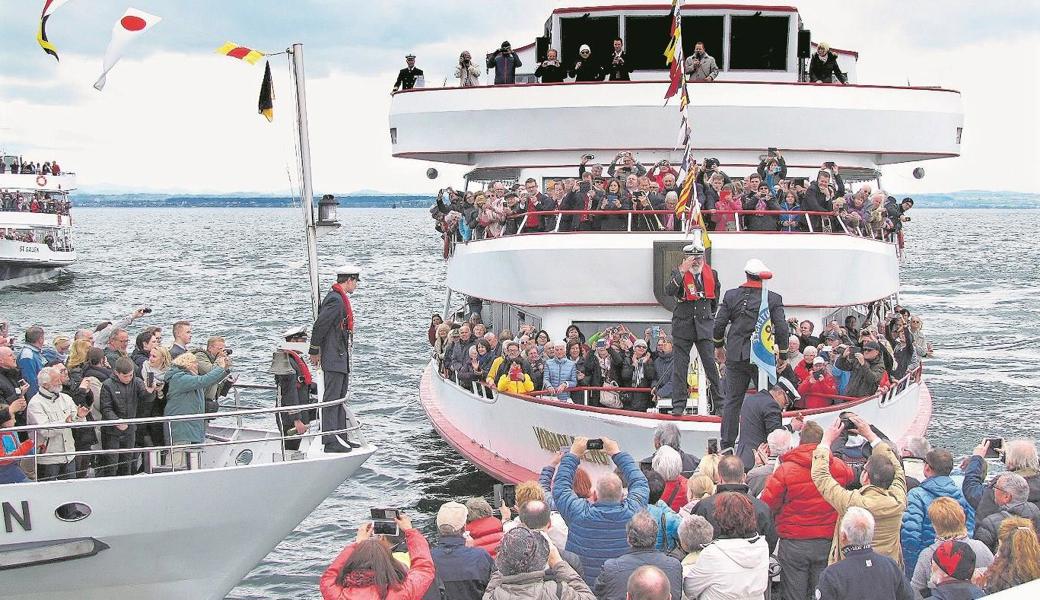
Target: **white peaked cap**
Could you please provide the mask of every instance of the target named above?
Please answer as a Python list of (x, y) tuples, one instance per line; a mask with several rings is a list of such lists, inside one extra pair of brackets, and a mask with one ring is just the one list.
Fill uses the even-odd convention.
[(770, 270), (761, 260), (754, 258), (747, 261), (744, 269), (745, 273), (756, 275), (761, 275), (759, 274), (770, 272)]
[(355, 264), (350, 263), (339, 266), (335, 270), (335, 274), (338, 276), (360, 276), (361, 272), (361, 268)]
[(305, 325), (299, 325), (286, 330), (282, 335), (283, 338), (286, 339), (293, 337), (304, 336), (308, 335), (308, 327)]
[(683, 253), (686, 255), (704, 255), (704, 248), (700, 244), (695, 242), (685, 246), (683, 249)]

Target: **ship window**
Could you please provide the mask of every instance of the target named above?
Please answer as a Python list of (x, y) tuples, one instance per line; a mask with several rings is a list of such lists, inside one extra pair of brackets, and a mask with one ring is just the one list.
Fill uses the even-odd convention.
[(560, 18), (561, 38), (562, 65), (567, 68), (572, 68), (578, 57), (578, 50), (582, 44), (588, 44), (592, 51), (592, 57), (604, 59), (610, 55), (613, 45), (613, 40), (619, 36), (619, 17), (583, 17)]
[(696, 42), (704, 42), (706, 53), (715, 58), (719, 68), (723, 68), (723, 40), (724, 16), (688, 16), (682, 18), (682, 28), (684, 56), (692, 56)]
[(626, 33), (625, 49), (627, 66), (633, 70), (668, 69), (664, 51), (670, 40), (671, 16), (640, 16), (638, 17), (626, 17), (625, 25)]
[(730, 60), (729, 69), (734, 70), (787, 70), (787, 62), (789, 17), (753, 16), (731, 16)]

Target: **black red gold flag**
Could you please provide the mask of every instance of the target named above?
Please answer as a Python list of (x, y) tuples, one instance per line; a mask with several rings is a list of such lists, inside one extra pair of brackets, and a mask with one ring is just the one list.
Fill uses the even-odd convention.
[(269, 122), (273, 122), (273, 104), (274, 96), (272, 75), (269, 61), (265, 61), (265, 71), (260, 91), (258, 105), (258, 112), (266, 118)]
[(52, 55), (55, 59), (60, 61), (55, 46), (48, 40), (46, 32), (46, 24), (48, 19), (57, 9), (69, 0), (46, 0), (41, 13), (39, 28), (37, 34), (37, 40), (39, 44), (47, 54)]

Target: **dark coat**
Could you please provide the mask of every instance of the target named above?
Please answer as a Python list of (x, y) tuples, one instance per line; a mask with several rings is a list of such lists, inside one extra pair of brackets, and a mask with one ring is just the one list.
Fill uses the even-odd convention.
[[(576, 214), (566, 214), (561, 217), (560, 231), (594, 230), (599, 228), (599, 222), (593, 214), (586, 223), (582, 223), (582, 215)], [(585, 206), (585, 193), (575, 189), (568, 193), (561, 202), (560, 210), (568, 211), (573, 210), (584, 210)], [(590, 212), (598, 209), (602, 201), (602, 194), (599, 192), (595, 192), (589, 208)]]
[(848, 551), (844, 559), (829, 566), (821, 573), (815, 596), (821, 598), (839, 598), (845, 600), (911, 600), (913, 596), (910, 586), (899, 565), (893, 559), (873, 551), (870, 547)]
[(996, 554), (999, 528), (1003, 520), (1012, 516), (1022, 517), (1031, 520), (1034, 528), (1040, 535), (1040, 508), (1028, 501), (1018, 503), (1005, 506), (999, 511), (988, 516), (977, 523), (973, 538), (984, 543)]
[(413, 88), (418, 77), (424, 76), (422, 69), (416, 68), (409, 69), (407, 67), (400, 70), (394, 85), (394, 90), (401, 89), (411, 89)]
[[(745, 228), (751, 231), (776, 231), (778, 228), (778, 215), (774, 214), (744, 214)], [(755, 196), (744, 197), (743, 204), (744, 210), (756, 210), (758, 203), (758, 198)], [(779, 204), (774, 198), (770, 197), (765, 202), (766, 210), (771, 211), (776, 211), (780, 210)]]
[(840, 71), (837, 62), (837, 54), (833, 52), (828, 52), (825, 59), (821, 59), (818, 53), (813, 53), (809, 67), (810, 82), (816, 82), (833, 83), (833, 79), (837, 79), (841, 83), (847, 83), (847, 78), (845, 74)]
[[(726, 292), (715, 316), (713, 339), (716, 347), (726, 346), (727, 361), (746, 362), (750, 360), (751, 346), (751, 337), (755, 330), (761, 301), (761, 288), (741, 286)], [(790, 331), (784, 312), (782, 296), (772, 291), (768, 291), (768, 306), (773, 329), (776, 347), (787, 348)]]
[[(654, 362), (647, 353), (646, 360), (643, 366), (642, 378), (635, 378), (635, 368), (632, 363), (631, 357), (624, 361), (621, 371), (621, 383), (622, 387), (631, 387), (636, 388), (651, 387), (652, 383), (657, 377)], [(640, 411), (644, 411), (648, 408), (652, 396), (650, 392), (630, 392), (630, 409)]]
[(535, 71), (535, 76), (540, 78), (541, 83), (562, 83), (567, 75), (567, 70), (559, 64), (540, 64)]
[(835, 365), (838, 369), (852, 372), (845, 390), (845, 396), (861, 397), (873, 395), (878, 390), (879, 384), (886, 370), (880, 357), (873, 361), (868, 360), (862, 365), (853, 357), (847, 358), (843, 355), (837, 358)]
[(576, 82), (580, 82), (603, 81), (605, 74), (602, 65), (592, 59), (584, 60), (579, 59), (573, 68), (568, 71), (569, 76), (574, 78)]
[(747, 495), (754, 506), (758, 533), (766, 538), (771, 552), (775, 549), (778, 539), (774, 526), (770, 507), (759, 499), (749, 494), (749, 487), (745, 484), (719, 484), (716, 488), (716, 493), (701, 500), (696, 504), (691, 514), (702, 516), (713, 525), (715, 538), (719, 536), (720, 530), (715, 517), (715, 502), (719, 494), (723, 492), (735, 492)]
[[(990, 515), (1000, 511), (994, 500), (992, 487), (987, 486), (984, 482), (985, 460), (981, 457), (972, 455), (969, 459), (968, 464), (964, 470), (964, 477), (962, 485), (962, 490), (966, 499), (976, 510), (975, 514), (976, 522), (980, 522)], [(1040, 474), (1029, 470), (1014, 471), (1027, 481), (1030, 490), (1028, 500), (1040, 508)]]
[(500, 50), (496, 50), (493, 54), (488, 55), (487, 62), (487, 67), (495, 69), (494, 84), (511, 84), (515, 83), (515, 73), (517, 68), (522, 66), (522, 62), (517, 54), (514, 52), (505, 53)]
[[(103, 420), (109, 420), (132, 419), (151, 414), (151, 404), (154, 398), (154, 394), (147, 391), (143, 382), (139, 377), (134, 377), (129, 384), (124, 384), (118, 380), (116, 374), (102, 383), (100, 397), (100, 408)], [(133, 435), (133, 426), (122, 432), (113, 427), (108, 427), (103, 431), (108, 436), (124, 436)]]
[(320, 305), (317, 318), (313, 324), (309, 354), (314, 355), (320, 352), (321, 366), (323, 370), (332, 372), (345, 373), (350, 373), (350, 353), (352, 333), (341, 326), (346, 316), (346, 309), (340, 294), (334, 290), (330, 290)]
[(443, 586), (446, 598), (454, 600), (481, 600), (490, 579), (493, 567), (493, 561), (489, 553), (482, 548), (466, 547), (463, 536), (441, 536), (437, 544), (431, 548), (431, 554), (436, 570), (436, 577), (423, 597), (426, 600), (441, 600), (440, 588)]
[[(715, 281), (714, 298), (699, 298), (693, 301), (684, 301), (685, 293), (682, 273), (678, 269), (674, 269), (671, 274), (671, 279), (665, 284), (664, 293), (679, 300), (673, 312), (672, 325), (672, 336), (680, 338), (694, 340), (712, 339), (715, 315), (721, 295), (721, 284), (717, 270), (711, 269)], [(694, 275), (699, 288), (703, 289), (700, 272)]]
[(668, 578), (670, 583), (672, 600), (679, 600), (682, 590), (682, 566), (679, 560), (653, 548), (647, 549), (637, 549), (633, 548), (627, 553), (617, 558), (607, 560), (604, 565), (592, 588), (598, 600), (627, 600), (627, 583), (630, 575), (640, 567), (648, 565), (659, 568)]
[(614, 54), (612, 50), (610, 56), (604, 66), (604, 70), (607, 79), (614, 81), (626, 81), (630, 80), (630, 75), (631, 69), (627, 64), (627, 53), (622, 51), (620, 55), (620, 62), (614, 65)]
[(782, 429), (782, 412), (780, 407), (770, 394), (764, 390), (746, 396), (740, 410), (739, 425), (739, 434), (735, 453), (742, 459), (746, 470), (752, 469), (755, 465), (754, 451), (761, 444), (766, 442), (768, 434), (777, 429)]

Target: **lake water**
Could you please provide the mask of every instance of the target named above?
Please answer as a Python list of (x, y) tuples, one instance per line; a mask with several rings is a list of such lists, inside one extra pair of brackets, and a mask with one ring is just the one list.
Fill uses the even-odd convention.
[[(430, 353), (426, 335), (430, 314), (444, 307), (444, 262), (427, 211), (418, 209), (358, 209), (339, 212), (345, 227), (319, 240), (323, 275), (339, 262), (353, 261), (364, 266), (363, 282), (354, 297), (358, 328), (352, 402), (379, 451), (276, 548), (229, 596), (238, 599), (317, 596), (317, 579), (374, 505), (401, 507), (429, 532), (434, 512), (444, 500), (489, 493), (493, 480), (474, 469), (436, 435), (418, 403), (418, 379)], [(193, 322), (196, 342), (210, 335), (225, 335), (243, 380), (270, 382), (263, 372), (278, 334), (292, 325), (310, 323), (300, 211), (291, 209), (81, 209), (75, 212), (76, 242), (80, 259), (71, 272), (50, 283), (0, 292), (0, 318), (9, 319), (17, 332), (32, 324), (44, 325), (49, 337), (126, 313), (134, 305), (149, 304), (155, 312), (140, 323), (166, 326), (164, 342), (170, 341), (169, 325), (185, 317)], [(1035, 412), (1040, 383), (1040, 249), (1034, 240), (1040, 225), (1040, 210), (928, 210), (918, 209), (907, 229), (907, 259), (902, 268), (902, 303), (923, 318), (937, 355), (926, 364), (926, 377), (936, 403), (928, 438), (961, 454), (967, 453), (987, 433), (1040, 438)], [(821, 271), (821, 276), (854, 276), (835, 264)]]

